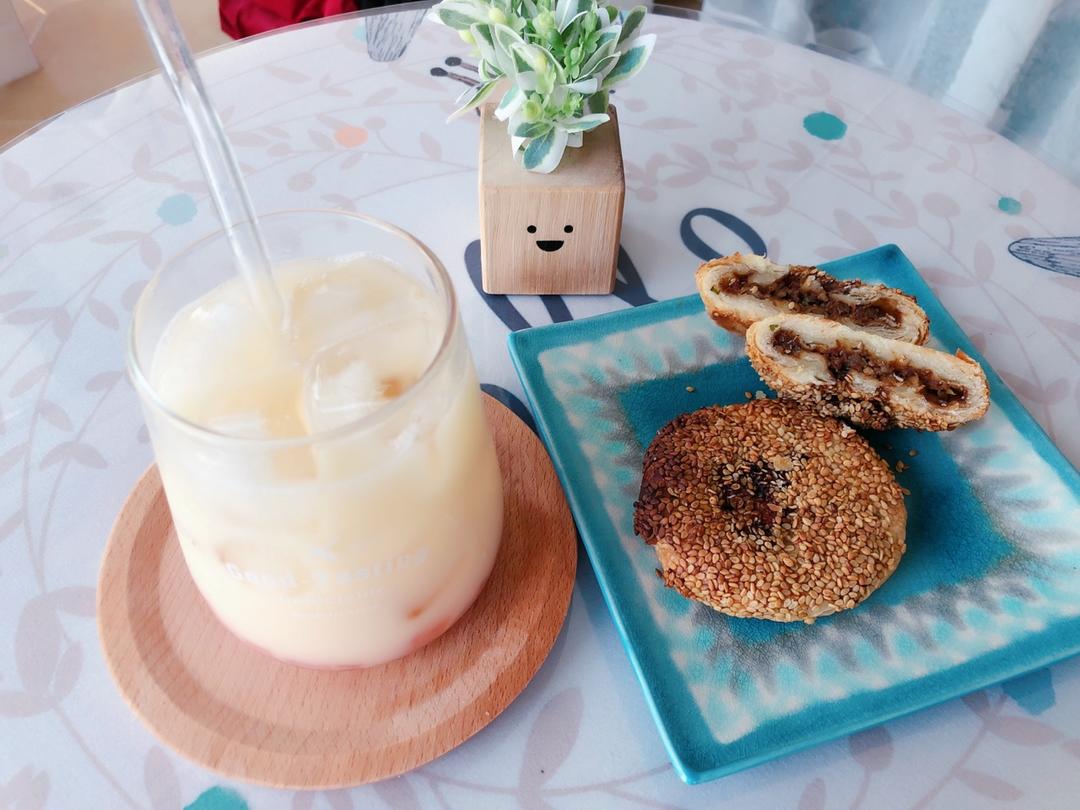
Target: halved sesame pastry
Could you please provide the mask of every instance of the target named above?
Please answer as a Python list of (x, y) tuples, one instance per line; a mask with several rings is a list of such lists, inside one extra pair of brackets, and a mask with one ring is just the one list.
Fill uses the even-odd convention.
[(806, 315), (778, 315), (754, 323), (746, 333), (747, 352), (751, 363), (764, 382), (785, 398), (795, 399), (824, 415), (842, 417), (863, 426), (882, 430), (894, 426), (932, 430), (948, 430), (983, 416), (989, 405), (989, 392), (985, 374), (979, 364), (961, 352), (955, 355), (858, 331), (823, 318)]
[(700, 266), (696, 273), (697, 288), (710, 316), (719, 326), (742, 333), (754, 322), (779, 313), (800, 313), (820, 315), (858, 329), (882, 336), (917, 344), (923, 344), (928, 337), (929, 320), (913, 297), (898, 290), (855, 280), (839, 280), (813, 266), (779, 265), (762, 256), (737, 254), (713, 260)]
[(645, 453), (640, 498), (635, 504), (634, 531), (656, 549), (665, 585), (730, 616), (781, 621), (807, 621), (857, 606), (893, 573), (905, 549), (906, 512), (901, 492), (888, 466), (852, 427), (782, 400), (759, 400), (725, 407), (713, 406), (680, 416), (659, 431)]

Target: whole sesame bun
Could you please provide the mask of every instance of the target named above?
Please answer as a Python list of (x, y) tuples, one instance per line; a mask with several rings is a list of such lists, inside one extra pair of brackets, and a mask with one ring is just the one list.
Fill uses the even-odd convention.
[(696, 272), (696, 286), (710, 316), (718, 325), (741, 334), (755, 321), (781, 313), (798, 313), (819, 314), (866, 332), (921, 345), (928, 338), (929, 320), (914, 298), (899, 290), (855, 280), (842, 281), (813, 266), (779, 265), (762, 256), (737, 253), (702, 264)]
[(785, 621), (808, 621), (857, 606), (893, 573), (905, 549), (906, 512), (900, 488), (887, 465), (851, 427), (781, 400), (757, 400), (727, 407), (713, 406), (680, 416), (660, 430), (646, 451), (639, 499), (635, 506), (634, 531), (656, 550), (664, 584), (729, 616)]
[(935, 431), (948, 430), (982, 417), (989, 406), (989, 391), (985, 375), (980, 365), (962, 352), (955, 355), (854, 330), (823, 318), (805, 315), (779, 315), (754, 323), (746, 333), (746, 349), (751, 363), (766, 384), (786, 398), (796, 399), (823, 415), (843, 417), (859, 425), (880, 430), (895, 426)]

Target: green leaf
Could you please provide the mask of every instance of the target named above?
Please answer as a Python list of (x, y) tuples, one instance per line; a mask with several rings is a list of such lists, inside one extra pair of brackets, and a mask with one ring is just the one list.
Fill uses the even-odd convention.
[(619, 82), (629, 79), (644, 67), (655, 45), (656, 39), (656, 34), (649, 34), (636, 38), (634, 46), (620, 55), (615, 65), (607, 75), (601, 88), (606, 89)]
[(587, 77), (592, 75), (597, 72), (599, 64), (614, 54), (616, 44), (617, 36), (613, 33), (602, 38), (597, 47), (596, 51), (583, 64), (579, 75)]
[(455, 119), (481, 104), (497, 85), (498, 81), (490, 81), (467, 89), (457, 100), (459, 107), (448, 119), (448, 121)]
[(546, 55), (548, 63), (554, 71), (556, 82), (561, 85), (566, 82), (566, 75), (560, 60), (556, 58), (552, 51), (541, 45), (533, 45), (532, 47)]
[(593, 67), (590, 73), (590, 77), (596, 78), (602, 81), (614, 67), (617, 63), (619, 57), (615, 54), (612, 54)]
[(533, 0), (522, 0), (522, 8), (525, 13), (521, 16), (525, 16), (529, 18), (534, 18), (539, 15), (539, 10)]
[(516, 128), (511, 134), (516, 137), (529, 138), (538, 138), (546, 135), (553, 125), (549, 122), (538, 121), (533, 123), (523, 123)]
[(558, 0), (555, 10), (555, 17), (557, 29), (560, 33), (566, 30), (574, 20), (586, 13), (591, 8), (592, 0)]
[(512, 53), (514, 64), (514, 69), (516, 73), (520, 73), (533, 72), (533, 67), (524, 54), (520, 51), (515, 49)]
[(606, 114), (594, 114), (586, 115), (576, 119), (563, 121), (559, 121), (559, 126), (570, 132), (585, 132), (596, 128), (610, 120), (610, 115)]
[(647, 11), (644, 6), (637, 6), (628, 13), (622, 24), (622, 29), (618, 41), (620, 44), (631, 39), (634, 36), (646, 17)]
[(557, 85), (557, 76), (553, 70), (544, 74), (532, 74), (536, 79), (535, 90), (542, 95), (546, 96), (551, 94), (555, 89)]
[(592, 95), (587, 98), (585, 106), (589, 113), (606, 113), (609, 106), (609, 94), (607, 90), (603, 90)]
[(555, 169), (563, 156), (568, 140), (568, 133), (562, 129), (555, 127), (542, 137), (531, 140), (526, 147), (523, 156), (523, 165), (527, 170), (542, 173), (549, 173)]

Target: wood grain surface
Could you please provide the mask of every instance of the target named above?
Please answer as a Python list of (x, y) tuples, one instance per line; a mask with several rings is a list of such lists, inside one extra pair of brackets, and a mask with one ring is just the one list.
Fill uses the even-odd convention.
[[(506, 294), (609, 294), (614, 288), (625, 193), (623, 165), (617, 117), (614, 107), (608, 109), (612, 120), (585, 134), (582, 148), (567, 148), (560, 165), (550, 174), (527, 172), (513, 156), (505, 123), (495, 119), (489, 105), (482, 115), (479, 176), (482, 282), (484, 292)], [(539, 246), (562, 242), (562, 246), (550, 251)]]
[(298, 667), (277, 660), (237, 639), (220, 624), (188, 576), (156, 468), (152, 466), (137, 484), (117, 520), (104, 555), (98, 591), (99, 632), (107, 661), (119, 690), (145, 724), (171, 748), (200, 764), (234, 778), (278, 787), (324, 789), (377, 781), (413, 769), (456, 747), (491, 722), (524, 689), (550, 651), (568, 610), (576, 563), (576, 532), (562, 489), (542, 443), (509, 409), (485, 397), (505, 484), (505, 528), (494, 570), (478, 600), (459, 622), (437, 640), (407, 657), (376, 668), (329, 671)]

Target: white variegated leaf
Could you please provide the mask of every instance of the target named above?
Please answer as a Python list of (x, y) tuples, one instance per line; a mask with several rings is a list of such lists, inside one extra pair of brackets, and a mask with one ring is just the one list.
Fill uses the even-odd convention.
[(597, 49), (582, 66), (580, 73), (580, 77), (587, 77), (592, 75), (596, 72), (596, 68), (601, 62), (609, 57), (614, 53), (618, 36), (615, 32), (608, 34), (602, 35), (597, 45)]
[(481, 104), (494, 89), (497, 85), (497, 81), (491, 81), (469, 88), (458, 98), (457, 103), (460, 107), (448, 117), (448, 122), (457, 118)]
[(574, 20), (591, 9), (592, 0), (558, 0), (554, 13), (555, 21), (557, 30), (561, 33), (566, 30)]
[(559, 122), (559, 126), (565, 129), (569, 132), (585, 132), (594, 129), (610, 120), (610, 116), (604, 113), (586, 115), (575, 119), (566, 119)]
[(516, 85), (512, 85), (503, 96), (494, 113), (497, 120), (504, 121), (518, 111), (524, 103), (526, 99), (526, 94)]
[(523, 154), (523, 165), (527, 170), (539, 173), (549, 173), (557, 167), (566, 149), (568, 138), (568, 133), (559, 127), (555, 127), (542, 137), (529, 140)]
[(547, 63), (555, 70), (555, 80), (556, 84), (564, 84), (566, 81), (565, 71), (559, 61), (555, 57), (550, 50), (538, 44), (529, 46), (542, 54), (546, 57)]
[(583, 144), (583, 132), (569, 132), (568, 135), (567, 146), (571, 148), (580, 148)]
[(622, 23), (622, 29), (618, 40), (620, 44), (629, 41), (634, 37), (643, 22), (647, 12), (645, 6), (637, 6), (629, 11)]
[(637, 38), (631, 48), (621, 53), (616, 63), (605, 78), (602, 87), (606, 89), (630, 78), (642, 69), (648, 60), (655, 45), (656, 39), (656, 34), (648, 34)]
[(490, 25), (486, 24), (474, 24), (470, 29), (481, 58), (482, 62), (480, 67), (491, 66), (497, 66), (499, 62)]
[(591, 77), (570, 84), (566, 86), (569, 91), (579, 93), (583, 95), (590, 95), (598, 91), (600, 82), (599, 78)]
[(433, 12), (441, 23), (456, 30), (468, 30), (473, 24), (488, 22), (488, 7), (483, 3), (470, 0), (445, 0), (434, 8)]
[(619, 58), (619, 54), (613, 54), (596, 65), (591, 75), (596, 78), (600, 79), (601, 83), (614, 68), (617, 63)]
[(510, 135), (528, 139), (542, 137), (550, 131), (553, 125), (548, 122), (533, 122), (529, 123), (524, 123), (518, 126)]

